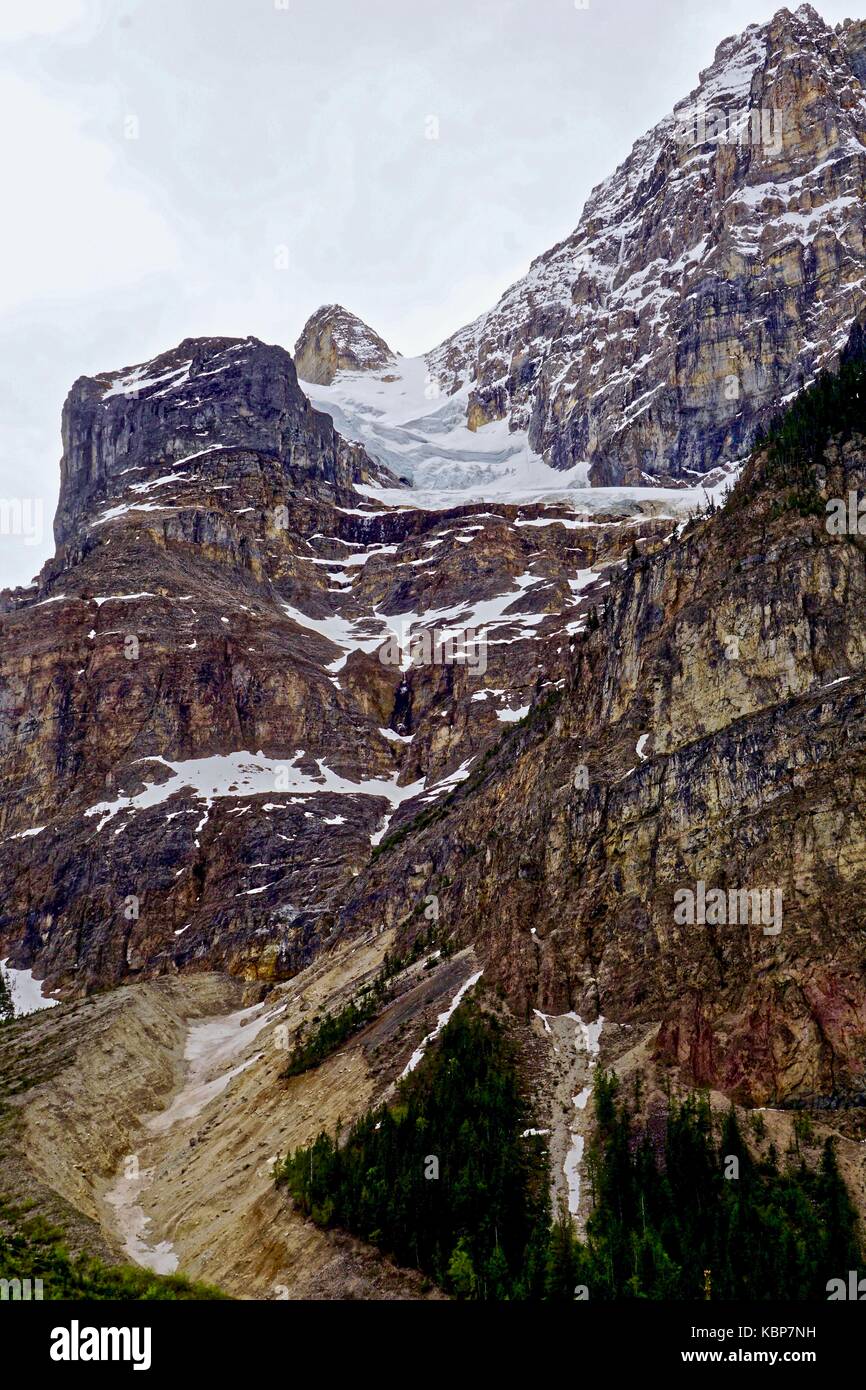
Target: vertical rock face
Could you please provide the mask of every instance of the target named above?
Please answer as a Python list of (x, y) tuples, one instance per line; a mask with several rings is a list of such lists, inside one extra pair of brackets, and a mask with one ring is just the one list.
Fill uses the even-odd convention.
[(302, 380), (319, 385), (329, 385), (339, 371), (381, 370), (396, 361), (395, 355), (381, 337), (359, 318), (340, 305), (327, 305), (319, 308), (308, 320), (295, 346), (294, 355), (298, 375)]
[(505, 293), (496, 307), (427, 355), (430, 368), (451, 392), (469, 383), (469, 426), (505, 417), (557, 468), (590, 459), (595, 484), (681, 479), (746, 453), (758, 423), (822, 367), (831, 367), (864, 295), (866, 272), (866, 24), (849, 22), (832, 30), (808, 4), (721, 43), (697, 88), (635, 146), (625, 163), (591, 194), (575, 233), (534, 261), (528, 275)]
[[(726, 508), (699, 519), (613, 576), (600, 626), (577, 642), (567, 684), (547, 707), (539, 700), (526, 723), (457, 794), (446, 818), (433, 827), (422, 826), (357, 878), (342, 918), (346, 927), (375, 913), (411, 933), (412, 904), (436, 892), (442, 921), (454, 922), (486, 960), (486, 980), (502, 985), (518, 1015), (571, 1010), (657, 1033), (656, 1050), (688, 1079), (756, 1104), (817, 1098), (860, 1106), (866, 1093), (866, 933), (862, 906), (866, 885), (864, 693), (866, 689), (866, 573), (862, 535), (828, 533), (824, 503), (862, 490), (866, 471), (865, 317), (851, 335), (848, 363), (861, 363), (845, 398), (844, 429), (829, 415), (811, 481), (813, 508), (794, 506), (769, 451), (756, 451)], [(721, 894), (724, 911), (676, 913), (683, 892), (699, 895), (698, 885)], [(787, 438), (820, 441), (814, 392)], [(741, 891), (767, 891), (761, 916), (742, 907)]]
[(64, 406), (60, 497), (54, 524), (57, 544), (66, 544), (80, 522), (120, 499), (144, 501), (162, 474), (163, 482), (174, 470), (230, 448), (250, 450), (321, 481), (346, 486), (381, 473), (361, 451), (346, 444), (335, 432), (331, 418), (314, 410), (298, 385), (294, 364), (285, 349), (253, 339), (210, 338), (184, 340), (178, 347), (136, 367), (76, 381)]

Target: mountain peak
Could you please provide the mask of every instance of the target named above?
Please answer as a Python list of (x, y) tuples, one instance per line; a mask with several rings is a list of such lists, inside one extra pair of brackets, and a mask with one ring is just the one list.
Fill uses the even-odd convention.
[(297, 373), (302, 380), (319, 385), (329, 385), (339, 371), (376, 371), (396, 361), (395, 355), (384, 340), (360, 318), (339, 304), (327, 304), (317, 309), (306, 323), (295, 345), (294, 354)]
[(746, 454), (759, 425), (821, 370), (833, 367), (851, 321), (863, 302), (866, 165), (866, 37), (858, 24), (832, 30), (810, 5), (800, 5), (723, 41), (693, 91), (641, 138), (617, 171), (592, 190), (575, 232), (532, 262), (529, 272), (503, 294), (496, 307), (428, 353), (429, 370), (447, 393), (465, 392), (467, 417), (476, 426), (504, 418), (552, 466), (565, 470), (588, 461), (594, 484), (680, 483)]

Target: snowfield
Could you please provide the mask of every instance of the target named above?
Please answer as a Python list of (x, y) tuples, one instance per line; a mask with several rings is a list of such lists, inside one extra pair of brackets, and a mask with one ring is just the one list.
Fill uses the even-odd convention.
[(43, 995), (41, 982), (35, 979), (31, 971), (27, 969), (20, 970), (10, 967), (7, 959), (0, 961), (0, 973), (8, 985), (16, 1018), (56, 1006), (61, 1001)]
[[(466, 423), (468, 386), (448, 397), (430, 370), (426, 356), (400, 359), (381, 373), (339, 373), (330, 386), (300, 382), (315, 407), (332, 416), (336, 429), (347, 439), (361, 443), (373, 457), (426, 493), (447, 494), (449, 499), (432, 508), (454, 505), (454, 491), (481, 489), (482, 501), (515, 491), (586, 485), (589, 467), (582, 465), (563, 474), (549, 467), (529, 446), (526, 431), (510, 431), (507, 420), (494, 421), (473, 432)], [(391, 495), (381, 499), (407, 504), (404, 492), (391, 490)], [(412, 505), (426, 505), (413, 496)]]

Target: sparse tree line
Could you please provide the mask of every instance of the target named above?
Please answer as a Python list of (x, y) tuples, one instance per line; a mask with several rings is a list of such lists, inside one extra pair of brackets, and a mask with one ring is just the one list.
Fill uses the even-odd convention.
[(391, 997), (390, 983), (397, 974), (438, 945), (437, 961), (446, 958), (453, 952), (453, 943), (443, 938), (437, 927), (431, 927), (416, 936), (413, 944), (401, 952), (385, 953), (382, 966), (376, 977), (341, 1008), (324, 1016), (314, 1016), (311, 1029), (306, 1034), (302, 1028), (296, 1038), (284, 1074), (286, 1078), (294, 1077), (316, 1067), (381, 1013)]
[(811, 386), (799, 394), (783, 413), (773, 417), (766, 432), (759, 430), (754, 445), (766, 451), (768, 479), (785, 493), (777, 503), (777, 510), (793, 510), (803, 515), (825, 515), (825, 505), (820, 493), (819, 478), (824, 465), (826, 448), (833, 437), (845, 441), (855, 435), (866, 435), (866, 359), (853, 354), (843, 361), (837, 374), (822, 372)]
[(2, 970), (0, 970), (0, 1024), (1, 1024), (13, 1018), (15, 1014), (15, 1010), (10, 987), (6, 978)]

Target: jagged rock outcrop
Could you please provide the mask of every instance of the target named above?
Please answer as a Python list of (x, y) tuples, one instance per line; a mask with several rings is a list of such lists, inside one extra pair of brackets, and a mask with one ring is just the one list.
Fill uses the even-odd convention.
[(143, 501), (182, 468), (188, 477), (190, 463), (205, 477), (219, 451), (243, 450), (281, 468), (295, 469), (308, 477), (348, 488), (353, 482), (386, 481), (388, 474), (337, 434), (329, 417), (313, 409), (299, 386), (292, 358), (282, 347), (265, 345), (256, 339), (186, 339), (176, 348), (138, 366), (76, 381), (64, 405), (60, 495), (54, 533), (59, 546), (68, 542), (85, 520), (107, 519), (112, 505), (136, 497)]
[(540, 257), (493, 309), (427, 355), (428, 367), (448, 391), (468, 388), (467, 419), (472, 428), (503, 417), (558, 469), (589, 459), (595, 484), (683, 480), (747, 453), (758, 423), (821, 368), (833, 366), (866, 284), (866, 24), (849, 22), (831, 29), (808, 4), (723, 42), (697, 88), (635, 146), (625, 163), (591, 194), (575, 233)]
[(335, 304), (320, 307), (307, 321), (295, 345), (294, 357), (298, 375), (302, 380), (319, 385), (329, 385), (339, 371), (380, 371), (396, 361), (395, 355), (382, 338), (358, 317), (341, 306)]

